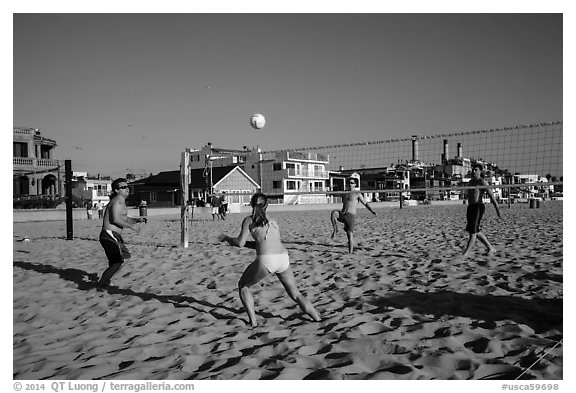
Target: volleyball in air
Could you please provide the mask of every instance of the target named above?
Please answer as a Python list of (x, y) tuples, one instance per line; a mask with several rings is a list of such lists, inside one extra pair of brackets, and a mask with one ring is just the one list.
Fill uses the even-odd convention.
[(261, 129), (264, 127), (266, 120), (265, 122), (265, 117), (261, 114), (259, 113), (255, 113), (257, 114), (253, 114), (250, 118), (250, 125), (255, 129)]

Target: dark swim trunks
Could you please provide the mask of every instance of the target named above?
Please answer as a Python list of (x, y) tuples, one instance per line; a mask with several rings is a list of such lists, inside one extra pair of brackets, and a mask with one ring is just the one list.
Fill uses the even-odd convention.
[(484, 204), (474, 204), (468, 205), (467, 212), (467, 223), (466, 230), (471, 234), (477, 233), (481, 231), (481, 220), (485, 212), (485, 208)]
[(344, 230), (348, 232), (353, 232), (355, 227), (355, 215), (351, 214), (348, 212), (339, 211), (339, 215), (337, 219), (340, 222), (344, 223)]
[(99, 241), (104, 249), (110, 265), (124, 262), (124, 259), (127, 259), (131, 257), (131, 255), (124, 243), (122, 236), (116, 232), (112, 232), (113, 236), (109, 233), (103, 229), (100, 234)]

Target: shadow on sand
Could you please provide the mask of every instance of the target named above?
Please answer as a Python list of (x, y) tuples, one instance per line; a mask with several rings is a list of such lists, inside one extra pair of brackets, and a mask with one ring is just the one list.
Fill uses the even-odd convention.
[(464, 294), (450, 291), (427, 293), (411, 290), (392, 293), (390, 296), (373, 297), (366, 302), (378, 307), (370, 313), (388, 313), (390, 307), (399, 309), (408, 308), (418, 314), (432, 314), (437, 317), (448, 315), (467, 317), (492, 324), (496, 321), (509, 320), (529, 326), (537, 333), (541, 333), (556, 328), (561, 331), (563, 320), (563, 299), (544, 299), (536, 298), (532, 299), (487, 295)]
[[(162, 295), (144, 292), (136, 292), (130, 289), (119, 288), (114, 286), (110, 286), (100, 290), (113, 294), (120, 294), (126, 296), (136, 296), (145, 301), (154, 299), (166, 304), (170, 304), (177, 308), (182, 307), (188, 307), (200, 312), (207, 312), (217, 319), (224, 320), (235, 320), (239, 318), (239, 314), (243, 314), (245, 310), (215, 304), (189, 296), (179, 295)], [(58, 268), (53, 266), (23, 261), (14, 261), (13, 265), (22, 269), (34, 271), (45, 274), (56, 274), (65, 280), (75, 283), (80, 290), (88, 291), (92, 290), (96, 291), (96, 285), (98, 281), (98, 275), (94, 273), (88, 273), (82, 270), (72, 268), (64, 269)], [(295, 320), (309, 323), (308, 319), (297, 313), (287, 317), (283, 317), (264, 311), (259, 311), (258, 314), (266, 318), (279, 318), (287, 322)], [(225, 315), (220, 311), (225, 311), (234, 315)], [(209, 308), (210, 310), (197, 307), (202, 306)], [(241, 318), (247, 325), (247, 319)]]
[[(190, 296), (174, 295), (160, 295), (152, 293), (140, 292), (111, 286), (102, 290), (112, 294), (119, 294), (129, 296), (136, 296), (146, 301), (148, 300), (155, 299), (161, 302), (171, 304), (175, 307), (191, 307), (200, 312), (206, 312), (206, 310), (194, 307), (193, 304), (204, 306), (214, 309), (208, 312), (218, 319), (237, 319), (237, 314), (243, 311), (237, 309), (220, 305), (216, 305), (206, 301), (200, 300)], [(82, 270), (71, 268), (65, 269), (57, 268), (53, 266), (21, 261), (14, 261), (13, 265), (26, 270), (30, 270), (45, 274), (57, 274), (63, 279), (75, 283), (81, 291), (96, 290), (96, 285), (98, 281), (98, 275), (94, 273), (88, 273)], [(220, 309), (236, 314), (233, 316), (219, 314), (215, 309)]]

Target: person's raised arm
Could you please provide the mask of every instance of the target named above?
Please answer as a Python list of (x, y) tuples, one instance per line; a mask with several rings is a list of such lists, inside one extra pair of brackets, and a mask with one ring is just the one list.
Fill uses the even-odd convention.
[(358, 194), (358, 200), (374, 215), (376, 215), (375, 210), (374, 212), (370, 206), (369, 207), (369, 202), (365, 200), (365, 199), (362, 194)]
[(497, 214), (500, 219), (502, 219), (498, 204), (491, 190), (488, 186), (487, 182), (484, 180), (483, 179), (482, 184), (482, 185), (487, 187), (483, 188), (487, 194), (492, 204), (495, 208)]
[(118, 201), (114, 201), (110, 207), (110, 223), (120, 228), (129, 228), (135, 231), (134, 224), (141, 222), (146, 222), (146, 218), (140, 217), (136, 218), (128, 217), (124, 211), (123, 206)]
[(249, 227), (252, 221), (251, 217), (249, 216), (243, 220), (240, 234), (235, 238), (223, 234), (219, 236), (219, 240), (228, 242), (230, 245), (238, 247), (244, 247), (250, 233)]

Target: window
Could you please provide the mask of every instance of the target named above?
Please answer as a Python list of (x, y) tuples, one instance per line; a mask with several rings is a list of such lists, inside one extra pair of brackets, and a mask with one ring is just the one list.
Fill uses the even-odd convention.
[(252, 191), (248, 190), (242, 190), (242, 193), (245, 195), (242, 195), (242, 200), (243, 204), (248, 204), (249, 206), (252, 195)]
[(285, 163), (285, 167), (287, 170), (289, 175), (298, 175), (300, 174), (299, 165), (296, 165), (296, 163)]
[(289, 190), (296, 190), (296, 182), (294, 181), (287, 181), (286, 184), (286, 189)]
[(51, 150), (50, 146), (48, 146), (42, 145), (40, 148), (40, 158), (45, 159), (49, 159), (50, 157), (50, 150)]
[(280, 163), (273, 163), (273, 169), (274, 171), (278, 171), (282, 170), (282, 164)]
[(281, 183), (283, 182), (279, 181), (273, 181), (273, 188), (276, 189), (280, 189), (281, 187)]
[(149, 197), (151, 203), (156, 202), (157, 202), (157, 193), (153, 192), (150, 192)]
[(13, 157), (28, 157), (28, 148), (27, 143), (17, 142), (13, 142)]
[[(230, 195), (226, 198), (228, 198), (229, 203), (236, 204), (240, 203), (241, 201), (241, 196), (239, 195)], [(238, 193), (241, 191), (239, 190), (232, 190), (229, 192), (234, 193)]]

